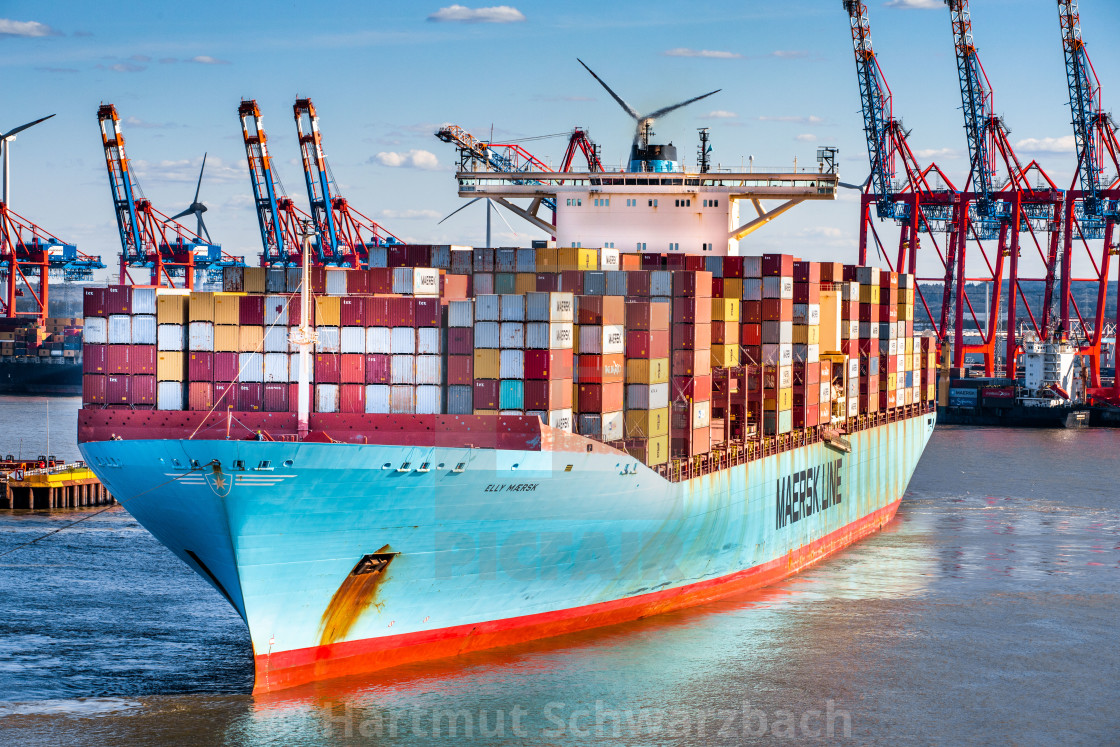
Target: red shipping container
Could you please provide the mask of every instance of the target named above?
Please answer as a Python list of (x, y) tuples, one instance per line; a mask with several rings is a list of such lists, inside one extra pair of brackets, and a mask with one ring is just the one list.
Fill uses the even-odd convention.
[(288, 412), (289, 390), (290, 385), (285, 383), (269, 383), (263, 385), (262, 411), (269, 412)]
[(264, 303), (265, 297), (260, 295), (248, 295), (239, 297), (239, 325), (254, 325), (259, 326), (264, 324)]
[(391, 380), (391, 356), (387, 354), (365, 354), (365, 384), (389, 384)]
[(650, 295), (651, 283), (650, 271), (646, 270), (634, 270), (627, 273), (627, 294), (630, 296), (647, 297)]
[[(711, 323), (705, 324), (674, 324), (672, 334), (672, 346), (674, 350), (702, 350), (706, 351), (711, 349)], [(664, 356), (651, 356), (655, 358)]]
[(740, 325), (740, 344), (746, 346), (761, 346), (761, 331), (762, 325), (757, 323), (745, 324)]
[(249, 383), (243, 382), (236, 385), (236, 410), (244, 412), (257, 412), (263, 410), (263, 384), (259, 383)]
[(677, 400), (683, 398), (693, 402), (710, 401), (712, 394), (712, 376), (674, 376), (672, 380), (673, 386), (671, 393), (671, 400)]
[(821, 281), (820, 272), (821, 268), (820, 263), (809, 261), (795, 261), (793, 267), (793, 276), (795, 283), (818, 283)]
[(388, 264), (390, 268), (406, 267), (408, 260), (408, 249), (407, 245), (389, 245), (387, 253)]
[(447, 350), (450, 355), (472, 355), (474, 350), (473, 341), (473, 328), (463, 328), (454, 327), (447, 330)]
[(83, 290), (83, 317), (102, 317), (107, 316), (106, 305), (106, 288), (100, 287), (88, 287)]
[[(454, 355), (447, 356), (447, 386), (473, 386), (473, 355)], [(385, 377), (387, 384), (388, 380), (388, 368), (386, 368)], [(528, 368), (528, 360), (525, 367)], [(384, 383), (382, 382), (369, 382), (373, 383)]]
[(578, 384), (578, 400), (575, 410), (582, 413), (596, 413), (615, 412), (623, 409), (625, 389), (623, 382), (603, 384), (585, 383)]
[(745, 262), (743, 256), (725, 256), (723, 259), (723, 278), (742, 278), (743, 276)]
[(672, 308), (671, 304), (662, 302), (642, 301), (631, 301), (626, 303), (625, 325), (628, 330), (669, 330)]
[(392, 268), (370, 268), (367, 272), (368, 282), (367, 280), (368, 292), (372, 294), (385, 294), (392, 293)]
[(421, 267), (431, 267), (431, 245), (409, 245), (406, 250), (407, 258), (407, 265), (414, 268)]
[(132, 345), (129, 354), (129, 360), (132, 374), (152, 375), (156, 375), (156, 367), (157, 351), (155, 345)]
[(87, 344), (83, 344), (83, 373), (90, 374), (104, 374), (108, 373), (108, 346), (99, 344)]
[(693, 324), (710, 324), (712, 311), (710, 297), (695, 298), (691, 297), (683, 297), (678, 294), (672, 300), (672, 320), (674, 324), (688, 323)]
[(807, 283), (795, 281), (793, 302), (799, 304), (816, 304), (820, 303), (820, 287), (818, 283)]
[(341, 356), (337, 354), (316, 354), (314, 365), (314, 379), (315, 383), (340, 383)]
[(577, 318), (577, 324), (594, 325), (624, 325), (626, 320), (625, 299), (621, 296), (588, 296), (584, 295), (577, 298), (578, 313)]
[(793, 410), (793, 426), (796, 428), (805, 428), (815, 426), (819, 424), (820, 416), (820, 406), (817, 404), (810, 404), (800, 408), (795, 406)]
[(559, 290), (560, 284), (560, 275), (556, 273), (538, 273), (536, 276), (536, 283), (535, 288), (537, 292), (555, 292)]
[[(678, 298), (684, 297), (698, 299), (712, 298), (712, 273), (701, 270), (692, 270), (681, 272), (674, 272), (672, 276), (673, 280), (672, 285), (673, 295)], [(703, 263), (704, 257), (696, 256), (695, 259)], [(707, 305), (710, 313), (710, 304)]]
[(105, 290), (105, 307), (106, 315), (113, 314), (131, 314), (131, 300), (132, 286), (124, 285), (109, 285)]
[(721, 322), (713, 321), (710, 328), (711, 333), (710, 336), (712, 344), (725, 345), (738, 345), (740, 338), (740, 324), (737, 322)]
[(131, 377), (131, 390), (130, 394), (131, 402), (134, 406), (155, 406), (156, 402), (157, 381), (155, 375), (136, 375)]
[(820, 381), (820, 363), (794, 362), (792, 372), (794, 385), (819, 385)]
[(675, 272), (682, 272), (687, 270), (685, 259), (685, 255), (670, 254), (664, 256), (664, 265), (665, 269)]
[(83, 403), (91, 403), (102, 404), (106, 402), (106, 388), (107, 376), (100, 374), (85, 374), (83, 377), (83, 391), (82, 395)]
[(326, 293), (326, 268), (319, 266), (313, 266), (308, 268), (311, 288), (310, 289), (312, 294), (321, 295)]
[(707, 376), (711, 374), (711, 355), (709, 350), (696, 351), (692, 350), (673, 350), (671, 373), (675, 376)]
[(524, 410), (555, 410), (571, 408), (573, 387), (571, 379), (552, 379), (550, 380), (525, 380), (524, 385)]
[[(574, 356), (572, 350), (534, 350), (525, 350), (524, 360), (525, 378), (538, 380), (545, 379), (564, 379), (569, 380), (573, 378), (573, 366)], [(526, 406), (526, 409), (539, 409)]]
[(362, 384), (366, 383), (366, 354), (342, 354), (340, 365), (340, 383), (345, 384)]
[(112, 345), (107, 347), (107, 373), (112, 374), (131, 374), (131, 345)]
[(741, 323), (758, 324), (762, 322), (762, 301), (741, 301)]
[(657, 253), (643, 253), (640, 255), (641, 261), (641, 266), (643, 270), (659, 270), (664, 269), (664, 255)]
[[(340, 320), (342, 326), (352, 326), (359, 327), (366, 326), (366, 316), (367, 298), (356, 296), (351, 297), (342, 297), (340, 300)], [(346, 275), (359, 274), (355, 272), (348, 272)]]
[(497, 380), (485, 380), (482, 379), (474, 381), (474, 410), (494, 410), (498, 409), (499, 403), (499, 390), (500, 382)]
[(792, 277), (793, 273), (793, 267), (795, 258), (791, 255), (783, 254), (764, 254), (762, 260), (762, 272), (763, 276), (771, 276)]
[(844, 267), (842, 263), (836, 262), (822, 262), (820, 265), (820, 282), (838, 283), (843, 281)]
[(131, 404), (131, 377), (128, 375), (109, 374), (106, 378), (106, 404)]
[[(577, 380), (582, 384), (610, 384), (623, 382), (625, 378), (625, 356), (621, 354), (613, 354), (611, 355), (580, 355), (575, 363), (578, 369)], [(601, 410), (606, 413), (611, 410)]]
[(339, 389), (339, 412), (343, 413), (360, 414), (365, 412), (365, 386), (361, 384), (349, 384), (343, 383)]
[(364, 295), (369, 293), (369, 272), (365, 270), (350, 269), (346, 274), (346, 291), (348, 295)]
[(410, 297), (389, 297), (388, 300), (386, 326), (399, 327), (415, 327), (415, 310), (414, 303), (417, 299)]
[(207, 411), (213, 406), (214, 394), (214, 385), (209, 382), (201, 382), (191, 381), (188, 385), (188, 409), (192, 411)]
[(219, 352), (213, 354), (214, 358), (214, 380), (217, 382), (231, 382), (237, 380), (239, 372), (239, 354), (231, 352)]
[(188, 355), (188, 381), (211, 382), (214, 380), (214, 353), (208, 352), (190, 352)]
[[(442, 314), (442, 307), (439, 298), (416, 298), (414, 304), (414, 326), (419, 327), (433, 327), (437, 328), (441, 326)], [(393, 326), (404, 326), (395, 323)]]
[[(670, 334), (668, 330), (631, 330), (626, 332), (625, 354), (627, 358), (649, 359), (654, 358), (667, 358), (670, 353)], [(667, 307), (669, 304), (660, 304)]]
[(364, 299), (365, 304), (364, 317), (367, 326), (374, 326), (387, 327), (392, 326), (389, 321), (389, 297), (368, 297)]
[(559, 291), (570, 292), (580, 296), (583, 292), (583, 272), (578, 270), (565, 270), (560, 273)]
[(895, 291), (898, 287), (898, 272), (880, 272), (879, 279), (879, 284), (881, 289), (885, 290), (889, 289)]
[(897, 308), (896, 303), (888, 303), (878, 307), (879, 309), (879, 316), (877, 321), (881, 323), (891, 323), (897, 321)]
[(793, 299), (764, 299), (761, 303), (761, 313), (762, 321), (793, 321)]

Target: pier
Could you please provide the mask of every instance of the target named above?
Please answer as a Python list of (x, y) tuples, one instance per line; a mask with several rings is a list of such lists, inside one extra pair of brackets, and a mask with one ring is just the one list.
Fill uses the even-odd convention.
[(85, 464), (81, 461), (67, 464), (56, 464), (46, 467), (31, 469), (15, 469), (0, 476), (0, 509), (46, 509), (79, 508), (110, 505), (117, 502)]

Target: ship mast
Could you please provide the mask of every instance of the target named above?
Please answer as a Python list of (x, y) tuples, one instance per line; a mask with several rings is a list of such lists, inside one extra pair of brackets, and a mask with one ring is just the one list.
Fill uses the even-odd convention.
[(311, 242), (316, 233), (309, 220), (303, 220), (302, 225), (302, 248), (300, 310), (300, 324), (291, 334), (291, 342), (299, 347), (298, 402), (297, 421), (299, 439), (305, 438), (309, 431), (310, 393), (310, 352), (316, 336), (310, 322), (310, 294), (309, 259)]

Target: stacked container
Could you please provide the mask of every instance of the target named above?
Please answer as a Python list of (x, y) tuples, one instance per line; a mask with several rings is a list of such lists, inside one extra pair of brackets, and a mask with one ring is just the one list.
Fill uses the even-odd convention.
[(707, 271), (681, 271), (672, 273), (671, 392), (670, 454), (675, 457), (691, 457), (710, 452), (711, 399), (712, 389), (711, 359), (712, 301), (711, 295), (712, 275)]
[(572, 293), (558, 292), (532, 292), (525, 295), (524, 405), (527, 414), (534, 414), (551, 427), (570, 432), (574, 431), (573, 410), (574, 347), (575, 335), (575, 301)]
[[(630, 299), (625, 305), (626, 346), (625, 351), (625, 423), (626, 449), (633, 456), (650, 466), (665, 463), (669, 457), (669, 424), (671, 331), (670, 326), (672, 307), (670, 303), (653, 301), (645, 296)], [(648, 278), (637, 282), (648, 283)]]
[(767, 435), (790, 433), (793, 426), (793, 356), (794, 257), (782, 254), (767, 254), (762, 256), (761, 309), (761, 355), (763, 366), (763, 432)]
[[(624, 439), (625, 371), (625, 296), (583, 295), (577, 298), (577, 346), (575, 408), (578, 415), (576, 426), (580, 434), (605, 441), (618, 441)], [(603, 275), (590, 271), (587, 275)]]

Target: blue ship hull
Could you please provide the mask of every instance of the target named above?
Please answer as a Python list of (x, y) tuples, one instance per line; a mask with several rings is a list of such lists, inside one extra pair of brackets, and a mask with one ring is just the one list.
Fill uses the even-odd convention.
[[(575, 437), (536, 450), (433, 446), (166, 438), (85, 441), (79, 447), (99, 478), (140, 523), (228, 599), (249, 626), (256, 662), (258, 691), (618, 622), (710, 600), (787, 576), (882, 526), (892, 517), (934, 427), (935, 414), (925, 413), (848, 434), (850, 454), (819, 441), (688, 480), (670, 481), (621, 452)], [(369, 563), (388, 563), (367, 574)]]

